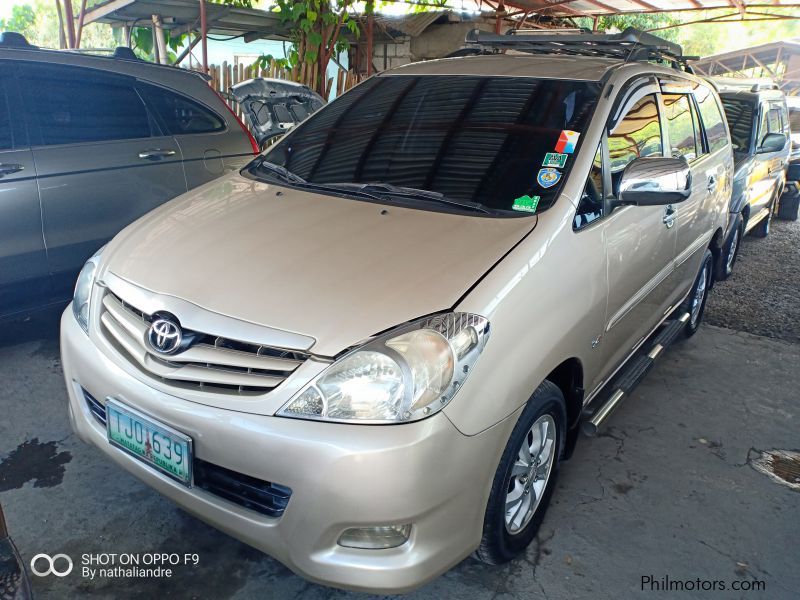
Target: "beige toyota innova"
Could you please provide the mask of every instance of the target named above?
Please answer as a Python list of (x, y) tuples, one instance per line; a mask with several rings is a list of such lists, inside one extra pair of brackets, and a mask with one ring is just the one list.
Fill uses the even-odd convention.
[(698, 330), (727, 218), (733, 157), (717, 94), (687, 70), (678, 47), (641, 33), (604, 36), (586, 34), (502, 36), (471, 34), (469, 56), (414, 64), (375, 76), (315, 113), (244, 169), (176, 198), (125, 229), (86, 263), (62, 322), (62, 352), (72, 425), (80, 438), (95, 445), (114, 462), (203, 520), (276, 558), (307, 579), (342, 588), (384, 592), (412, 590), (474, 553), (487, 563), (503, 563), (524, 552), (543, 520), (561, 461), (570, 455), (581, 425), (590, 433), (600, 426), (674, 337)]

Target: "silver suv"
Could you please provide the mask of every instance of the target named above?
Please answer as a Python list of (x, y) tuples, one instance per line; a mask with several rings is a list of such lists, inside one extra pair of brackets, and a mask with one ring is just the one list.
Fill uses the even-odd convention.
[(166, 201), (228, 172), (236, 171), (252, 159), (257, 147), (243, 126), (198, 73), (137, 60), (127, 48), (118, 49), (116, 58), (34, 48), (16, 33), (0, 33), (0, 318), (52, 304), (65, 304), (72, 294), (75, 278), (85, 260), (125, 226)]
[(395, 592), (416, 588), (473, 553), (488, 563), (505, 563), (525, 550), (542, 522), (562, 461), (571, 454), (581, 427), (594, 433), (673, 339), (698, 331), (727, 219), (733, 168), (731, 144), (716, 92), (683, 66), (680, 47), (631, 31), (616, 35), (470, 35), (474, 56), (413, 64), (375, 76), (315, 113), (245, 168), (172, 201), (127, 228), (85, 265), (62, 323), (62, 354), (73, 430), (114, 462), (197, 516), (271, 555), (309, 579), (348, 589)]

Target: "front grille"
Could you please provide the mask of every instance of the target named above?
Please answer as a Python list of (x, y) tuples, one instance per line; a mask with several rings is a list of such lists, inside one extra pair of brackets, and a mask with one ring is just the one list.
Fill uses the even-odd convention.
[(107, 339), (141, 371), (171, 386), (198, 389), (208, 392), (256, 395), (268, 392), (276, 387), (308, 358), (307, 354), (235, 340), (184, 329), (184, 335), (193, 337), (194, 341), (190, 347), (174, 355), (165, 356), (154, 353), (146, 339), (152, 316), (142, 312), (109, 291), (103, 297), (101, 316), (102, 330)]
[(87, 406), (95, 419), (105, 427), (106, 425), (106, 412), (105, 405), (92, 396), (89, 392), (82, 388), (81, 389)]
[[(271, 517), (277, 518), (283, 515), (292, 493), (291, 489), (282, 485), (258, 479), (214, 464), (195, 457), (193, 461), (193, 471), (194, 485), (212, 494), (243, 507)], [(81, 388), (87, 405), (95, 419), (104, 426), (106, 425), (106, 407), (87, 391)]]
[(292, 493), (291, 489), (282, 485), (265, 481), (195, 458), (193, 463), (194, 475), (194, 485), (236, 504), (271, 517), (280, 517), (285, 510)]

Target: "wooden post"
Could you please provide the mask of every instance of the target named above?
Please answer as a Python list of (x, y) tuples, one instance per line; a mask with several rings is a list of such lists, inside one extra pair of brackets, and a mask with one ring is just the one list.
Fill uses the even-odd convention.
[(66, 25), (67, 33), (68, 48), (72, 49), (76, 48), (75, 41), (76, 43), (74, 25), (74, 15), (71, 3), (71, 0), (64, 0), (64, 20)]
[(207, 38), (208, 29), (207, 24), (206, 5), (205, 0), (200, 0), (199, 2), (201, 29), (201, 37), (202, 59), (203, 72), (208, 73), (208, 61)]
[(59, 49), (66, 49), (66, 41), (64, 29), (64, 25), (62, 11), (61, 7), (60, 0), (55, 0), (57, 11), (58, 20), (59, 26)]
[(373, 67), (373, 52), (374, 30), (374, 16), (371, 10), (367, 18), (367, 76), (371, 76)]
[(76, 37), (76, 48), (80, 48), (81, 39), (84, 23), (86, 8), (87, 0), (82, 0), (78, 20), (78, 25)]

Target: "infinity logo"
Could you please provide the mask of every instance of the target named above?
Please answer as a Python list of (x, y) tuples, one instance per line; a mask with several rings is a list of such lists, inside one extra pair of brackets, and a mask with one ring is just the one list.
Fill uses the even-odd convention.
[[(37, 576), (42, 577), (52, 574), (58, 577), (66, 577), (73, 569), (73, 561), (67, 554), (57, 554), (52, 557), (44, 553), (40, 553), (33, 557), (30, 564), (31, 571)], [(66, 569), (61, 571), (57, 570), (55, 562), (60, 559), (63, 559), (67, 565)], [(48, 569), (44, 571), (37, 570), (36, 563), (43, 561), (48, 564)]]

